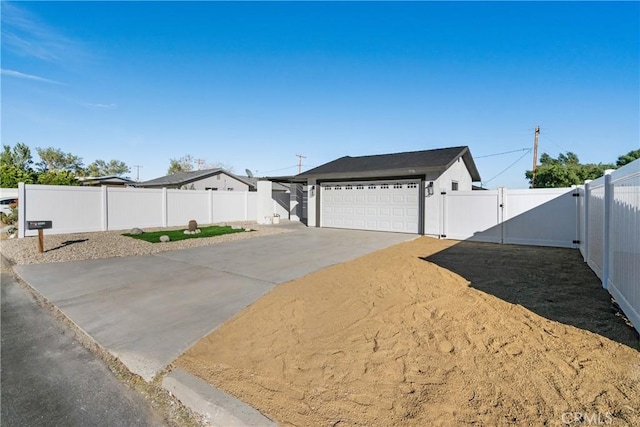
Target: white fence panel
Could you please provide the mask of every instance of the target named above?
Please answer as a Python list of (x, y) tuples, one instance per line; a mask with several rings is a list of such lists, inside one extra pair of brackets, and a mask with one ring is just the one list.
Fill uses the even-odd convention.
[(609, 272), (607, 288), (635, 327), (640, 331), (640, 159), (612, 173), (611, 178), (612, 203), (610, 209), (609, 248)]
[(586, 193), (585, 188), (582, 186), (578, 188), (578, 220), (579, 222), (578, 229), (579, 249), (586, 263), (586, 230), (587, 226), (586, 221), (586, 210), (587, 206), (586, 197)]
[(247, 221), (257, 221), (257, 192), (246, 192), (247, 202)]
[(587, 255), (588, 253), (587, 263), (601, 280), (603, 276), (603, 259), (604, 237), (604, 221), (605, 195), (604, 176), (587, 184), (587, 193), (586, 197), (588, 197), (587, 212), (588, 223), (586, 224), (588, 237), (587, 246)]
[[(21, 221), (24, 225), (26, 221), (43, 220), (51, 220), (53, 228), (45, 231), (46, 234), (58, 234), (99, 231), (103, 228), (102, 193), (101, 188), (40, 185), (27, 184), (24, 189), (29, 196), (19, 202), (23, 204), (25, 214)], [(24, 230), (25, 236), (37, 235), (37, 230)]]
[(452, 192), (445, 195), (444, 206), (444, 224), (441, 228), (446, 238), (461, 240), (467, 240), (500, 243), (502, 238), (500, 210), (500, 190), (489, 190), (485, 191), (468, 191)]
[(145, 228), (175, 226), (186, 226), (189, 220), (194, 219), (202, 224), (214, 222), (255, 221), (257, 217), (257, 192), (221, 192), (113, 187), (87, 187), (22, 185), (16, 191), (19, 198), (23, 198), (19, 206), (20, 224), (19, 237), (36, 235), (37, 231), (25, 230), (26, 220), (53, 220), (53, 228), (45, 232), (49, 234), (59, 234), (113, 230), (126, 230), (134, 227)]
[(211, 200), (209, 191), (201, 190), (173, 190), (167, 190), (167, 226), (186, 226), (190, 220), (195, 220), (200, 224), (206, 224), (210, 222), (210, 218)]
[(272, 192), (273, 206), (273, 213), (278, 214), (281, 218), (285, 219), (289, 219), (289, 209), (291, 194), (287, 192)]
[(229, 191), (225, 192), (213, 192), (213, 222), (236, 221), (242, 221), (247, 219), (248, 215), (246, 203), (247, 199), (245, 192), (240, 192)]
[(573, 248), (577, 239), (577, 203), (576, 199), (577, 190), (568, 188), (561, 188), (557, 189), (543, 189), (505, 190), (504, 199), (504, 205), (503, 242), (509, 244), (561, 247)]
[(136, 227), (140, 228), (163, 227), (163, 189), (125, 188), (107, 187), (107, 196), (108, 230), (121, 230), (130, 229)]

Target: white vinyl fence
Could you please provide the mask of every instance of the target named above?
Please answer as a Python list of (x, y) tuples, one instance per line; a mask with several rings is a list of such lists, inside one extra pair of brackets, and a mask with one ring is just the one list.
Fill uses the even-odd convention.
[(608, 290), (625, 314), (640, 333), (640, 160), (637, 160), (615, 171), (611, 171), (598, 179), (587, 183), (581, 188), (580, 217), (580, 250), (585, 260), (602, 281), (604, 288)]
[(575, 248), (578, 240), (578, 188), (508, 190), (504, 187), (496, 190), (449, 192), (443, 195), (441, 222), (441, 237), (460, 240), (466, 240), (497, 243)]
[(213, 191), (133, 188), (117, 187), (81, 187), (20, 184), (18, 189), (20, 226), (19, 237), (36, 235), (38, 231), (25, 229), (26, 221), (52, 220), (53, 226), (46, 234), (59, 234), (115, 230), (124, 230), (132, 228), (167, 227), (186, 225), (191, 218), (202, 224), (230, 221), (255, 221), (257, 217), (257, 192), (219, 192)]

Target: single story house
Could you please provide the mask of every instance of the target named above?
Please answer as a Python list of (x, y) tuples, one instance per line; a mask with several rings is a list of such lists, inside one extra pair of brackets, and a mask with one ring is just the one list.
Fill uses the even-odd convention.
[(154, 188), (183, 189), (202, 190), (225, 191), (255, 191), (255, 185), (252, 183), (232, 173), (221, 168), (184, 172), (169, 175), (143, 182), (137, 183), (135, 187)]
[(467, 145), (430, 150), (355, 157), (346, 156), (297, 175), (291, 179), (290, 183), (306, 184), (308, 189), (306, 214), (308, 226), (399, 232), (433, 235), (440, 235), (439, 219), (442, 214), (441, 197), (435, 197), (443, 192), (458, 191), (472, 191), (472, 182), (480, 182), (481, 178)]
[(131, 186), (137, 183), (133, 180), (127, 178), (115, 175), (107, 175), (109, 176), (89, 177), (77, 177), (78, 181), (80, 181), (83, 186), (119, 186)]

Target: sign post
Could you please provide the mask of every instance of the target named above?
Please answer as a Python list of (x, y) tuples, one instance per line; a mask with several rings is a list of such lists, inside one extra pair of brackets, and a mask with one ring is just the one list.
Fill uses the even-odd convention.
[(27, 228), (30, 230), (38, 230), (38, 252), (43, 254), (44, 246), (44, 242), (43, 229), (52, 229), (52, 221), (27, 221)]

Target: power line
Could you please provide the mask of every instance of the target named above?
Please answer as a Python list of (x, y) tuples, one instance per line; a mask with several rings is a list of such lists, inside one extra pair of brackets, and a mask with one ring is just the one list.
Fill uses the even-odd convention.
[(490, 157), (513, 153), (518, 152), (529, 150), (532, 150), (529, 148), (523, 148), (519, 149), (510, 151), (492, 154), (480, 156), (475, 156), (474, 158), (476, 159)]
[[(515, 161), (496, 175), (490, 179), (486, 181), (483, 181), (483, 187), (485, 183), (486, 184), (487, 184), (505, 172), (517, 163), (523, 158), (531, 152), (532, 150), (530, 147), (529, 149)], [(519, 151), (521, 150), (516, 150)]]
[(562, 150), (562, 152), (568, 152), (568, 150), (567, 150), (554, 141), (545, 134), (547, 133), (541, 133), (541, 135), (554, 145)]
[(280, 171), (286, 170), (299, 167), (298, 166), (297, 164), (292, 166), (278, 169), (266, 171), (261, 172), (264, 174), (264, 173), (268, 173)]

